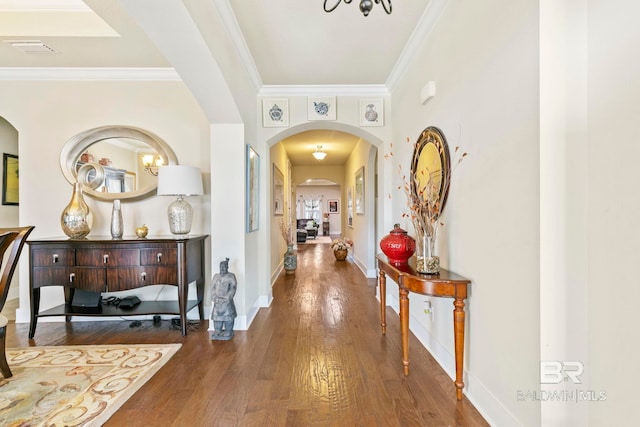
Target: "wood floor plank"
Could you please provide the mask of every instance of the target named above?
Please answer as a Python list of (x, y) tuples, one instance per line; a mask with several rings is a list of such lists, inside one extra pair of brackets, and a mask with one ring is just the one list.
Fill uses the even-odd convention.
[(189, 334), (184, 337), (165, 320), (159, 326), (145, 320), (140, 327), (131, 328), (129, 320), (97, 322), (39, 323), (34, 340), (27, 340), (28, 324), (9, 323), (7, 333), (7, 347), (44, 345), (181, 343), (182, 347), (171, 360), (118, 410), (105, 425), (110, 426), (306, 426), (399, 426), (488, 426), (466, 397), (456, 402), (454, 382), (411, 334), (410, 339), (411, 374), (405, 378), (402, 368), (399, 318), (393, 310), (387, 308), (387, 335), (381, 334), (375, 279), (367, 279), (352, 261), (336, 261), (328, 245), (301, 245), (298, 255), (298, 268), (295, 275), (280, 275), (273, 287), (273, 303), (258, 312), (248, 331), (236, 331), (233, 340), (225, 342), (210, 340), (207, 321), (189, 325)]

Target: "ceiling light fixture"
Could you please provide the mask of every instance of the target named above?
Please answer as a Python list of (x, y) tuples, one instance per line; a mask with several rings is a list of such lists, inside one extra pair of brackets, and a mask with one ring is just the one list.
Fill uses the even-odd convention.
[[(386, 13), (390, 15), (392, 11), (392, 7), (391, 0), (361, 0), (359, 7), (361, 12), (363, 13), (365, 17), (368, 16), (373, 7), (374, 2), (377, 4), (382, 4), (383, 7)], [(324, 0), (324, 8), (325, 12), (331, 12), (336, 9), (341, 2), (342, 1), (347, 4), (351, 4), (352, 0), (337, 0), (334, 6), (329, 8), (327, 6), (327, 1), (329, 0)]]
[(314, 157), (318, 160), (322, 160), (326, 157), (327, 153), (323, 151), (322, 150), (322, 145), (318, 145), (316, 151), (312, 153)]

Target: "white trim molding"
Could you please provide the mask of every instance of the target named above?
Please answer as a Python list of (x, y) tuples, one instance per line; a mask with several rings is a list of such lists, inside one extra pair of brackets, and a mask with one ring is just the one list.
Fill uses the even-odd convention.
[(89, 68), (81, 67), (0, 67), (0, 80), (45, 81), (156, 81), (181, 81), (180, 77), (174, 69), (169, 67), (163, 68), (124, 68), (102, 67)]

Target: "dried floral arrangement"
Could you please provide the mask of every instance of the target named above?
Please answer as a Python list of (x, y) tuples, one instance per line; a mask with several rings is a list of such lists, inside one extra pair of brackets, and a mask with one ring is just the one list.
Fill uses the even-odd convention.
[[(416, 234), (416, 240), (422, 241), (427, 236), (432, 252), (435, 242), (439, 225), (443, 224), (439, 221), (445, 201), (441, 199), (440, 194), (447, 194), (451, 181), (452, 172), (469, 153), (460, 151), (460, 147), (455, 146), (452, 165), (444, 171), (431, 172), (428, 168), (420, 171), (421, 176), (411, 176), (410, 172), (408, 178), (400, 163), (397, 170), (402, 178), (402, 184), (397, 188), (404, 190), (408, 210), (401, 215), (410, 220)], [(416, 161), (415, 157), (419, 155), (415, 147), (417, 143), (412, 143), (408, 136), (406, 142), (414, 145), (412, 163)], [(393, 150), (384, 158), (393, 157)]]
[(293, 236), (291, 232), (292, 226), (291, 228), (291, 224), (287, 222), (283, 219), (281, 219), (280, 222), (280, 228), (281, 234), (287, 245), (293, 245), (294, 243)]
[(353, 246), (353, 241), (347, 238), (337, 238), (339, 239), (334, 239), (331, 244), (331, 248), (334, 250), (347, 250), (351, 247)]

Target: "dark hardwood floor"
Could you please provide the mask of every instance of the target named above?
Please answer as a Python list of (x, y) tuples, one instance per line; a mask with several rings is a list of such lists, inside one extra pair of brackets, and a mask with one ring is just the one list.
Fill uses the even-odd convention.
[(207, 321), (190, 326), (189, 333), (185, 338), (166, 321), (155, 327), (151, 321), (143, 321), (140, 327), (130, 328), (130, 321), (39, 323), (34, 339), (28, 340), (28, 324), (9, 323), (7, 335), (7, 347), (53, 345), (132, 343), (179, 343), (183, 345), (173, 358), (113, 415), (105, 426), (465, 426), (484, 426), (488, 425), (467, 399), (456, 401), (453, 382), (414, 337), (410, 337), (411, 374), (407, 377), (403, 376), (398, 315), (387, 308), (387, 335), (381, 335), (379, 323), (379, 305), (375, 297), (376, 283), (374, 279), (366, 279), (352, 261), (336, 262), (328, 244), (299, 245), (297, 274), (290, 276), (280, 275), (273, 289), (274, 300), (270, 307), (261, 309), (248, 331), (236, 331), (233, 341), (210, 341)]

